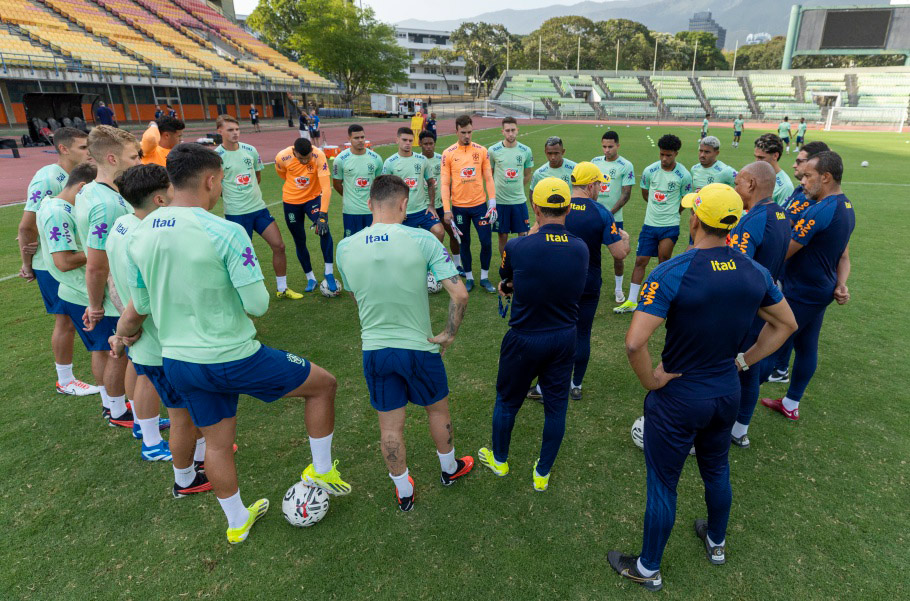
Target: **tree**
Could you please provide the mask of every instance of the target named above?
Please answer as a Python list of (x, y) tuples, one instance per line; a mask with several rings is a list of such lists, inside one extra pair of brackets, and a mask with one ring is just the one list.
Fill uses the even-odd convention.
[(394, 28), (377, 20), (371, 8), (361, 9), (353, 3), (342, 0), (262, 0), (246, 21), (268, 41), (303, 63), (340, 83), (343, 87), (342, 98), (346, 103), (365, 93), (387, 91), (392, 84), (406, 82), (409, 59), (406, 49), (396, 44)]
[[(739, 47), (736, 59), (736, 70), (780, 70), (786, 38), (782, 36), (775, 36), (768, 42), (743, 46)], [(726, 56), (732, 66), (733, 60), (733, 53), (726, 52)]]
[[(708, 32), (690, 31), (684, 31), (676, 33), (675, 38), (686, 43), (695, 53), (695, 45), (697, 40), (698, 45), (696, 58), (695, 70), (728, 70), (729, 66), (725, 57), (721, 50), (716, 47), (717, 37), (713, 34)], [(690, 59), (686, 68), (691, 69), (692, 62), (690, 54)]]
[(623, 70), (642, 70), (649, 69), (653, 58), (654, 42), (650, 30), (641, 23), (625, 19), (612, 19), (605, 21), (600, 21), (595, 24), (600, 42), (600, 51), (604, 57), (605, 64), (599, 66), (599, 68), (615, 67), (617, 41), (620, 48), (618, 69)]
[(541, 58), (541, 69), (574, 70), (578, 64), (581, 69), (591, 69), (604, 68), (605, 59), (600, 51), (601, 43), (598, 29), (592, 21), (584, 17), (576, 16), (565, 16), (548, 19), (535, 31), (525, 36), (523, 43), (525, 54), (534, 58), (534, 64), (536, 68), (539, 45)]
[(452, 34), (451, 39), (454, 45), (455, 52), (466, 61), (467, 69), (472, 74), (475, 85), (474, 95), (475, 99), (480, 91), (481, 85), (489, 82), (492, 74), (505, 65), (506, 48), (511, 38), (510, 34), (502, 25), (479, 22), (466, 22), (459, 26)]
[(447, 78), (448, 71), (459, 58), (457, 53), (452, 49), (439, 47), (435, 47), (423, 53), (419, 63), (425, 67), (432, 67), (438, 69), (444, 80), (447, 94), (451, 94)]

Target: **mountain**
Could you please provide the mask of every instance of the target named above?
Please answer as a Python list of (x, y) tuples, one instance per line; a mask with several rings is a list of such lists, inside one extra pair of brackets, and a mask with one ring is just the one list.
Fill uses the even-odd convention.
[[(737, 40), (743, 44), (747, 35), (753, 32), (767, 32), (773, 35), (786, 35), (793, 0), (728, 0), (721, 2), (714, 0), (615, 0), (603, 2), (588, 1), (568, 6), (556, 5), (535, 9), (517, 10), (511, 9), (494, 11), (458, 20), (431, 21), (412, 19), (401, 21), (397, 26), (443, 30), (453, 30), (466, 21), (474, 22), (480, 21), (505, 25), (511, 33), (525, 35), (537, 29), (541, 23), (552, 17), (576, 15), (599, 21), (614, 18), (623, 18), (641, 22), (652, 30), (674, 33), (688, 29), (688, 21), (695, 12), (710, 11), (715, 21), (727, 30), (726, 47), (732, 51)], [(828, 6), (855, 5), (858, 0), (826, 0), (823, 4)]]

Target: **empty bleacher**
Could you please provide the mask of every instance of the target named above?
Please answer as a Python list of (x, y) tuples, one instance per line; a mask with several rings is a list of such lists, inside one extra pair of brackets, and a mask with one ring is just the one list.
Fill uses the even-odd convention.
[(741, 114), (750, 117), (752, 113), (742, 87), (736, 77), (719, 77), (699, 77), (699, 83), (712, 109), (712, 115), (717, 118), (726, 119), (732, 119)]
[(600, 106), (606, 118), (626, 117), (640, 119), (656, 118), (658, 114), (658, 109), (650, 100), (647, 90), (637, 77), (623, 76), (601, 77), (603, 97)]
[(698, 99), (690, 81), (687, 77), (680, 76), (657, 75), (650, 78), (653, 86), (660, 100), (669, 111), (672, 116), (680, 118), (693, 119), (705, 114), (704, 108)]
[(910, 96), (910, 73), (861, 73), (856, 75), (857, 87), (857, 107), (907, 107)]
[(596, 116), (595, 110), (586, 100), (578, 98), (560, 98), (553, 101), (556, 106), (560, 116), (564, 118), (592, 118)]

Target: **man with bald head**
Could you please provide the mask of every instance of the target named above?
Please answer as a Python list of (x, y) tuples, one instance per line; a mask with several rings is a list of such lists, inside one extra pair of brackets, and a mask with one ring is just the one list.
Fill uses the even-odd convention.
[[(729, 236), (729, 242), (732, 247), (739, 250), (767, 269), (774, 280), (778, 281), (781, 276), (790, 238), (790, 224), (785, 212), (773, 199), (776, 177), (774, 169), (768, 162), (757, 161), (744, 166), (735, 176), (735, 190), (743, 200), (744, 214)], [(749, 423), (758, 399), (761, 380), (762, 367), (769, 368), (767, 359), (739, 373), (741, 388), (739, 412), (731, 434), (733, 444), (747, 449), (751, 445), (747, 435)], [(739, 350), (744, 351), (752, 346), (766, 323), (757, 316)]]

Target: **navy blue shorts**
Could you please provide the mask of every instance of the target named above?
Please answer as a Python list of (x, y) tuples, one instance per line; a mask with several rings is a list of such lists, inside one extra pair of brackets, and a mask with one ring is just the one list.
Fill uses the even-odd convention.
[(148, 366), (132, 362), (138, 376), (146, 376), (151, 382), (158, 394), (161, 401), (167, 408), (176, 409), (187, 409), (188, 405), (186, 400), (171, 384), (166, 378), (163, 366)]
[(435, 211), (438, 219), (445, 225), (444, 215), (445, 213), (444, 207), (440, 206), (439, 207), (435, 207)]
[(678, 239), (680, 230), (678, 226), (659, 227), (643, 225), (639, 234), (637, 247), (636, 256), (643, 256), (654, 257), (658, 256), (658, 250), (660, 241), (667, 239), (672, 239), (674, 246)]
[(403, 224), (405, 226), (424, 229), (428, 231), (436, 225), (440, 223), (440, 220), (434, 215), (424, 210), (423, 210), (407, 214)]
[(739, 131), (734, 130), (733, 135), (735, 137), (741, 137), (742, 133), (743, 132)]
[(232, 222), (240, 224), (251, 238), (253, 230), (261, 236), (264, 231), (275, 220), (267, 208), (263, 208), (250, 213), (239, 215), (231, 215), (225, 214), (225, 219)]
[(109, 351), (110, 347), (108, 341), (109, 337), (115, 333), (119, 317), (114, 317), (106, 316), (90, 331), (84, 331), (83, 317), (86, 307), (74, 304), (61, 299), (60, 301), (63, 312), (69, 316), (86, 349), (91, 352), (100, 351)]
[(795, 140), (796, 140), (796, 144), (800, 144), (803, 143), (804, 137), (800, 136), (797, 136)]
[(344, 237), (347, 237), (355, 234), (372, 225), (372, 214), (353, 214), (343, 213), (342, 216), (343, 221)]
[(387, 348), (363, 352), (363, 369), (369, 392), (371, 405), (378, 411), (390, 411), (404, 407), (410, 402), (419, 406), (429, 406), (448, 396), (449, 392), (445, 368), (439, 353), (406, 349)]
[(493, 226), (494, 231), (501, 234), (518, 233), (516, 234), (527, 233), (530, 229), (528, 208), (526, 203), (519, 204), (497, 204), (497, 209), (498, 217)]
[(490, 228), (489, 220), (483, 218), (488, 211), (486, 203), (482, 203), (471, 207), (459, 207), (453, 206), (452, 210), (456, 225), (461, 231), (466, 236), (472, 221), (479, 232), (483, 228)]
[(291, 353), (262, 345), (258, 351), (245, 359), (213, 364), (199, 364), (164, 358), (163, 366), (167, 379), (186, 400), (194, 424), (198, 427), (206, 427), (235, 416), (240, 394), (253, 396), (265, 402), (271, 402), (284, 396), (304, 383), (310, 374), (311, 366), (309, 361)]
[(33, 270), (46, 310), (47, 314), (64, 314), (65, 312), (61, 300), (58, 295), (59, 283), (47, 270), (37, 270)]
[(789, 145), (790, 141), (790, 138), (788, 137), (784, 138), (781, 138), (782, 142), (786, 145)]

